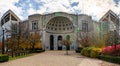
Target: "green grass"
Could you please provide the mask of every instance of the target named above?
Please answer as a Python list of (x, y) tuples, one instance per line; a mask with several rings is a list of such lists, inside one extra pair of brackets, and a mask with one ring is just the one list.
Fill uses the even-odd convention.
[[(31, 53), (29, 54), (24, 55), (20, 56), (16, 56), (16, 57), (9, 56), (9, 61), (15, 60), (18, 59), (27, 57), (32, 56), (37, 54), (39, 53)], [(1, 52), (0, 55), (2, 55)], [(43, 52), (43, 51), (42, 50), (42, 52)]]
[(27, 57), (35, 55), (37, 53), (33, 53), (29, 54), (20, 56), (16, 56), (16, 57), (9, 56), (9, 61), (15, 60), (18, 59)]

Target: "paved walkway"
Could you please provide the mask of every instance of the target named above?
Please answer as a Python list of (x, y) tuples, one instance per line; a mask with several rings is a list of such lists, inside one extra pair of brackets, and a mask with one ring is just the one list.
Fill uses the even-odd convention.
[(65, 55), (66, 52), (64, 51), (45, 51), (45, 52), (32, 56), (28, 57), (15, 60), (3, 63), (0, 63), (0, 66), (120, 66), (120, 65), (118, 65), (102, 61), (97, 59), (93, 59), (82, 56), (80, 54), (76, 53), (73, 51), (69, 51), (69, 55)]

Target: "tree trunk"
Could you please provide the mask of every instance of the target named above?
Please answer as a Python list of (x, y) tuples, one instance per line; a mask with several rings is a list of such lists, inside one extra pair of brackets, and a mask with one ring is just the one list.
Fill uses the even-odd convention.
[(66, 55), (68, 55), (68, 46), (66, 46)]
[(68, 55), (68, 50), (66, 50), (66, 55)]

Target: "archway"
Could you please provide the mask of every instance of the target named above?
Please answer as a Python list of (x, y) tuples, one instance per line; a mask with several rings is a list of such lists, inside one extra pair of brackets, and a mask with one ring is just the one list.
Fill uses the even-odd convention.
[(50, 35), (50, 50), (54, 50), (54, 36), (52, 35)]
[(61, 40), (62, 42), (62, 36), (60, 34), (58, 37), (58, 50), (62, 50), (62, 46), (60, 42)]

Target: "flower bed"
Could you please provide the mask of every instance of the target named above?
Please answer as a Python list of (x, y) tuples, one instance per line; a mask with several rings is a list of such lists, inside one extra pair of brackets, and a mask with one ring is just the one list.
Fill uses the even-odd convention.
[(117, 46), (116, 44), (116, 48), (113, 44), (113, 46), (108, 46), (102, 49), (102, 54), (105, 55), (116, 56), (120, 56), (120, 44), (118, 44)]

